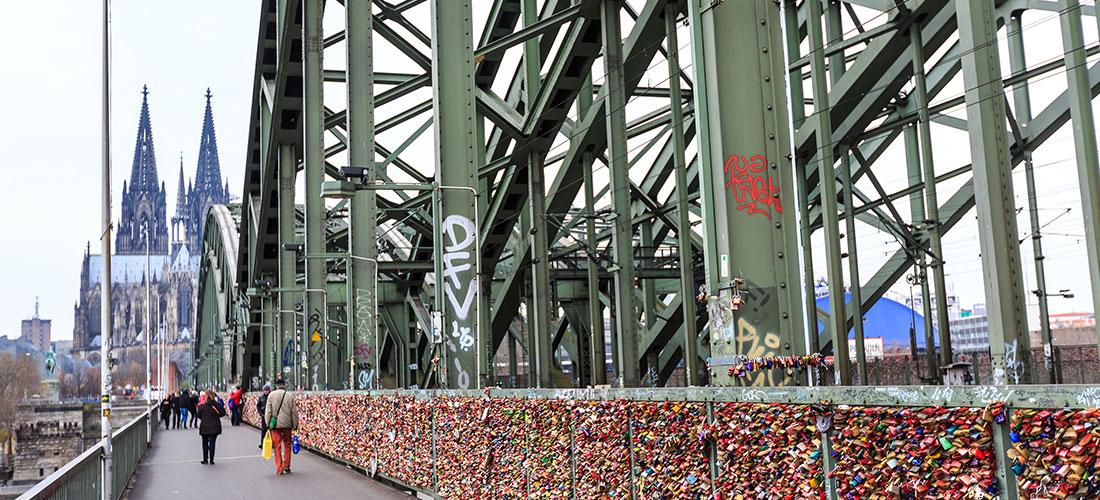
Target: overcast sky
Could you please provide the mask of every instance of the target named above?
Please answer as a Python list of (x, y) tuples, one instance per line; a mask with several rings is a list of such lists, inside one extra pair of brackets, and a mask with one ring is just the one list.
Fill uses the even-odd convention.
[[(101, 160), (101, 2), (88, 0), (62, 0), (45, 2), (0, 1), (0, 18), (6, 21), (0, 33), (0, 46), (8, 47), (0, 85), (6, 115), (0, 122), (0, 212), (3, 222), (0, 249), (0, 335), (19, 336), (20, 320), (33, 316), (35, 296), (41, 297), (41, 317), (52, 319), (54, 339), (71, 339), (73, 326), (73, 308), (78, 298), (80, 265), (86, 244), (91, 241), (93, 253), (99, 253)], [(194, 0), (184, 1), (113, 0), (112, 152), (114, 192), (114, 219), (118, 219), (121, 185), (131, 169), (143, 83), (148, 85), (153, 134), (159, 174), (167, 189), (169, 218), (174, 211), (181, 152), (186, 176), (194, 176), (206, 87), (210, 87), (223, 177), (229, 177), (232, 192), (239, 195), (242, 179), (245, 132), (248, 125), (259, 1), (251, 0)]]
[[(0, 43), (9, 48), (0, 80), (0, 95), (5, 96), (5, 117), (0, 123), (0, 265), (0, 335), (18, 336), (19, 321), (32, 316), (35, 297), (41, 297), (41, 316), (52, 319), (54, 339), (71, 339), (82, 255), (88, 242), (99, 253), (100, 215), (100, 1), (58, 0), (49, 2), (0, 1), (0, 19), (10, 20), (0, 32)], [(181, 151), (186, 176), (194, 175), (206, 87), (211, 87), (222, 172), (235, 195), (240, 195), (254, 58), (259, 0), (189, 0), (113, 0), (112, 158), (116, 222), (122, 183), (130, 174), (142, 85), (148, 84), (158, 172), (167, 189), (169, 218), (174, 211)], [(1070, 288), (1077, 297), (1052, 301), (1052, 312), (1092, 311), (1071, 137), (1066, 126), (1035, 154), (1041, 221), (1044, 225), (1048, 289)], [(949, 285), (965, 306), (985, 301), (974, 211), (944, 239)], [(1025, 36), (1030, 67), (1062, 57), (1057, 14), (1042, 11), (1025, 16)], [(862, 280), (865, 284), (896, 246), (892, 237), (859, 223), (858, 235)], [(938, 125), (933, 127), (937, 171), (942, 173), (968, 163), (968, 140), (963, 132)], [(900, 139), (883, 157), (876, 171), (887, 192), (899, 191), (907, 185)], [(1032, 84), (1033, 113), (1037, 113), (1065, 87), (1065, 74), (1056, 71)], [(376, 37), (375, 62), (378, 71), (413, 72), (416, 68)], [(409, 155), (424, 170), (431, 170), (430, 132)], [(1025, 240), (1021, 254), (1026, 289), (1035, 288), (1030, 240)], [(394, 148), (411, 131), (398, 128), (378, 137), (379, 142)], [(820, 230), (814, 237), (816, 276), (826, 274)], [(1015, 174), (1017, 207), (1027, 207), (1021, 168)], [(940, 185), (941, 204), (960, 185), (966, 175)], [(681, 62), (690, 69), (687, 28), (681, 27)], [(427, 25), (428, 8), (424, 4), (408, 12), (417, 24)], [(1095, 18), (1084, 18), (1086, 44), (1096, 42)], [(663, 63), (653, 63), (647, 84), (662, 83)], [(475, 4), (475, 39), (488, 4), (478, 0)], [(948, 87), (934, 103), (962, 93), (961, 82)], [(326, 52), (326, 69), (340, 69), (342, 56)], [(1026, 210), (1019, 217), (1021, 239), (1030, 232)], [(627, 116), (638, 116), (645, 100), (633, 99)], [(404, 105), (399, 101), (377, 116), (378, 121), (387, 118)], [(340, 19), (326, 16), (326, 31), (338, 30)], [(908, 296), (904, 279), (891, 291)], [(858, 186), (867, 194), (875, 191), (866, 178)], [(897, 209), (908, 216), (908, 201), (900, 200)], [(965, 119), (965, 110), (958, 106), (950, 114)], [(596, 170), (597, 183), (607, 182), (605, 172)], [(1007, 73), (1008, 57), (1002, 49), (1003, 72)], [(408, 101), (427, 98), (424, 89)], [(326, 104), (342, 95), (326, 93)], [(593, 68), (599, 82), (603, 71)]]

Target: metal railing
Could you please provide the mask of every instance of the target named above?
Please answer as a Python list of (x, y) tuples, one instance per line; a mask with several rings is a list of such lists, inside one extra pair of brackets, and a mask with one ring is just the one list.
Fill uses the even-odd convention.
[[(20, 496), (16, 500), (35, 500), (40, 499), (63, 500), (84, 500), (101, 498), (103, 454), (103, 443), (101, 440)], [(152, 428), (157, 429), (159, 411), (153, 407), (124, 425), (113, 433), (112, 445), (114, 453), (113, 472), (113, 499), (119, 499), (125, 490), (129, 480), (147, 450), (148, 436), (147, 419), (153, 419)]]

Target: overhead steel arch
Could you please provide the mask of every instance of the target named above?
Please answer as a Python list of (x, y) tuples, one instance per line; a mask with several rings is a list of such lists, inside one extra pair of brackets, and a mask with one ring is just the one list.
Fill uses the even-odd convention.
[(246, 346), (240, 319), (242, 305), (235, 271), (238, 254), (240, 215), (240, 205), (215, 205), (210, 208), (206, 221), (201, 252), (197, 299), (197, 317), (194, 348), (195, 369), (193, 373), (198, 387), (208, 386), (216, 381), (225, 380), (224, 374), (240, 373), (243, 380), (247, 374), (239, 371)]
[[(925, 339), (922, 372), (929, 375), (964, 359), (952, 350), (947, 275), (980, 265), (990, 328), (988, 378), (1002, 382), (1028, 380), (1029, 368), (1015, 353), (1030, 351), (1019, 242), (1031, 241), (1040, 311), (1046, 304), (1039, 212), (1034, 156), (1051, 153), (1050, 138), (1072, 121), (1082, 212), (1100, 214), (1100, 181), (1090, 102), (1100, 90), (1100, 46), (1081, 36), (1082, 15), (1095, 17), (1096, 10), (1077, 1), (975, 0), (704, 1), (642, 0), (340, 0), (261, 1), (236, 267), (249, 355), (227, 378), (284, 376), (299, 389), (526, 386), (791, 385), (868, 382), (864, 315), (888, 295), (919, 288)], [(836, 379), (826, 370), (760, 372), (746, 380), (723, 368), (744, 356), (799, 358), (811, 354), (835, 357)], [(1044, 23), (1062, 25), (1064, 56), (1028, 63), (1025, 40), (1048, 38)], [(1100, 215), (1083, 221), (1094, 301), (1100, 304)], [(1011, 173), (1018, 164), (1027, 179), (1031, 238), (1020, 238)], [(1065, 72), (1067, 84), (1032, 106), (1028, 86)], [(979, 245), (944, 249), (942, 238), (976, 231)], [(816, 303), (819, 280), (832, 298), (827, 312)], [(851, 361), (842, 347), (851, 329), (857, 345)], [(1052, 340), (1048, 319), (1039, 319), (1045, 345)], [(1045, 377), (1056, 381), (1050, 349)]]

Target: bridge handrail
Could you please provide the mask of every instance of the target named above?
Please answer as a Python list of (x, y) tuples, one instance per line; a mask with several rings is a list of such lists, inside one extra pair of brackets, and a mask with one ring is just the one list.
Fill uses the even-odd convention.
[[(101, 440), (75, 458), (19, 496), (16, 500), (61, 499), (80, 499), (99, 498), (102, 486), (100, 469), (103, 457), (103, 441)], [(157, 406), (152, 406), (113, 433), (112, 444), (115, 453), (113, 486), (115, 490), (113, 498), (119, 499), (146, 449), (146, 433), (148, 428), (145, 424), (147, 418), (157, 419)], [(157, 422), (154, 421), (152, 427), (156, 428)]]

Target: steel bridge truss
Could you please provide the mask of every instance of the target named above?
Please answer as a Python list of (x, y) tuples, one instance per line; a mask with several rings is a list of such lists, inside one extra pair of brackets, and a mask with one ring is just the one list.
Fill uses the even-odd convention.
[[(198, 338), (198, 362), (222, 367), (194, 372), (259, 382), (283, 376), (299, 387), (319, 389), (442, 388), (473, 389), (500, 384), (557, 387), (666, 385), (679, 366), (688, 385), (805, 385), (805, 371), (772, 371), (739, 380), (723, 369), (733, 357), (835, 353), (837, 384), (867, 383), (861, 316), (912, 269), (939, 337), (939, 358), (927, 359), (931, 367), (952, 363), (941, 239), (973, 209), (977, 210), (995, 385), (1015, 381), (1026, 366), (1005, 362), (1006, 348), (1029, 348), (1012, 172), (1020, 164), (1027, 171), (1031, 213), (1036, 213), (1031, 154), (1067, 122), (1073, 124), (1094, 300), (1099, 300), (1100, 176), (1090, 102), (1100, 88), (1100, 67), (1088, 60), (1100, 47), (1083, 43), (1081, 25), (1095, 13), (1075, 0), (856, 0), (850, 1), (738, 0), (264, 0), (260, 18), (246, 172), (236, 235), (216, 224), (234, 250), (211, 252), (211, 270), (234, 269), (233, 289), (201, 304)], [(1064, 57), (1032, 62), (1024, 58), (1028, 22), (1036, 12), (1059, 17)], [(969, 138), (970, 159), (935, 165), (931, 131), (959, 130)], [(857, 263), (858, 235), (890, 234), (889, 258), (868, 276)], [(851, 297), (820, 311), (814, 300), (814, 252), (823, 252), (830, 297)], [(1054, 77), (1064, 90), (1042, 109), (1030, 109), (1028, 83)], [(856, 360), (834, 345), (854, 327), (858, 341)], [(906, 186), (890, 190), (879, 180), (901, 173)], [(904, 150), (905, 167), (887, 160), (890, 147)], [(1010, 61), (998, 60), (1003, 43)]]

